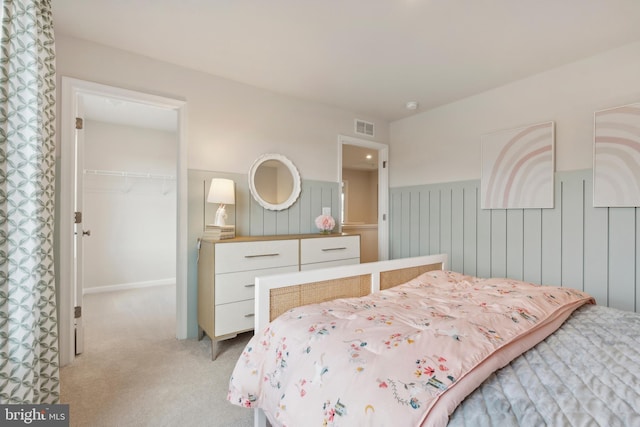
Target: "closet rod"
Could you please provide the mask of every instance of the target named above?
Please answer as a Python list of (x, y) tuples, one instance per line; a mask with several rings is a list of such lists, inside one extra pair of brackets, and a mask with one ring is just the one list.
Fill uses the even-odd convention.
[(169, 180), (175, 180), (175, 176), (169, 175), (156, 174), (122, 171), (102, 170), (88, 169), (84, 169), (84, 174), (108, 176), (124, 177), (137, 178), (160, 179)]

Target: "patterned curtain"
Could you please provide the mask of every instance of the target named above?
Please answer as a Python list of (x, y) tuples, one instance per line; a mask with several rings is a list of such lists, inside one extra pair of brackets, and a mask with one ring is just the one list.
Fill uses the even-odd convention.
[(2, 26), (0, 58), (1, 71), (0, 80), (0, 403), (55, 404), (59, 399), (59, 369), (53, 250), (55, 164), (55, 62), (52, 18), (50, 0), (2, 0)]

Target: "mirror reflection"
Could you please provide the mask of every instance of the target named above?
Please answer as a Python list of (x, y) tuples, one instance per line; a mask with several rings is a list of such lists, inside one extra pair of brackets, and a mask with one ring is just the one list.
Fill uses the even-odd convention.
[(265, 154), (257, 159), (252, 166), (249, 173), (249, 185), (251, 193), (255, 200), (263, 207), (270, 210), (281, 210), (286, 209), (292, 205), (297, 199), (301, 191), (300, 177), (298, 171), (291, 161), (284, 156), (277, 154)]
[(276, 205), (285, 202), (290, 196), (293, 190), (293, 177), (286, 165), (277, 160), (267, 160), (257, 168), (255, 176), (255, 184), (257, 192), (264, 201)]

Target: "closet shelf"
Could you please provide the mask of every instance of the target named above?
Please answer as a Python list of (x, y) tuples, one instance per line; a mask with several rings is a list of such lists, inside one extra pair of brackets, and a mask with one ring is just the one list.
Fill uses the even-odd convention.
[(84, 169), (84, 175), (92, 175), (109, 176), (131, 178), (143, 178), (150, 179), (171, 180), (175, 180), (176, 176), (170, 175), (156, 174), (136, 172), (122, 171), (104, 170), (88, 169)]

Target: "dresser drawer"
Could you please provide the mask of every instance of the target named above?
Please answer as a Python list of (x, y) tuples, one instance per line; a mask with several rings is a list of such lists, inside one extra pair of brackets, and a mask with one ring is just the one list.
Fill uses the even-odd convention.
[(318, 269), (332, 267), (347, 265), (360, 264), (360, 258), (350, 258), (348, 259), (330, 261), (319, 263), (314, 263), (304, 264), (300, 266), (300, 271), (305, 271)]
[(232, 333), (240, 332), (254, 328), (254, 314), (255, 308), (253, 299), (226, 304), (218, 305), (215, 306), (215, 336), (220, 336)]
[(334, 237), (301, 239), (301, 264), (307, 264), (355, 258), (359, 258), (360, 254), (360, 237), (356, 235), (352, 236), (346, 236)]
[(229, 243), (216, 244), (215, 263), (215, 270), (217, 274), (223, 273), (289, 266), (298, 266), (298, 239), (294, 240), (283, 240), (261, 241)]
[(246, 271), (230, 273), (216, 274), (215, 279), (215, 304), (222, 304), (249, 299), (253, 299), (255, 294), (255, 277), (276, 274), (298, 271), (297, 265), (266, 269)]

